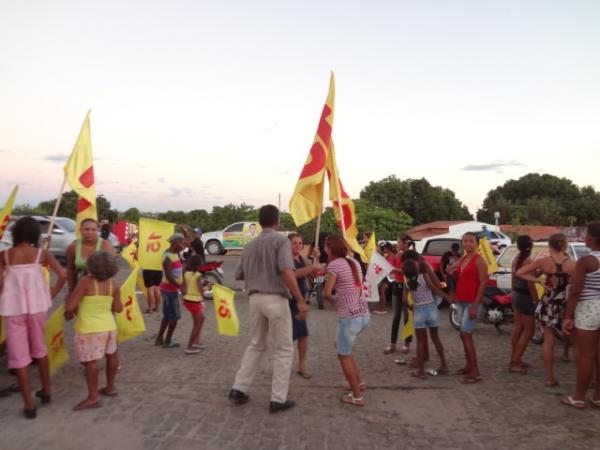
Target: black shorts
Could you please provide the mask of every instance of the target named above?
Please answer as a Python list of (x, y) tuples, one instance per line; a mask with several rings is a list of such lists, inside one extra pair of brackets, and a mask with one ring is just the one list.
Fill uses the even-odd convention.
[(160, 285), (162, 280), (163, 272), (159, 270), (143, 270), (142, 273), (145, 288), (147, 288)]

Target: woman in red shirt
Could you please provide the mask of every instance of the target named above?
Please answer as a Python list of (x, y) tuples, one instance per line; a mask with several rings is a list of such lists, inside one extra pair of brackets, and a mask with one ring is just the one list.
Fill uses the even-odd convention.
[(486, 262), (477, 254), (478, 244), (478, 237), (475, 233), (467, 232), (462, 236), (462, 246), (464, 254), (455, 265), (455, 276), (457, 280), (455, 295), (458, 312), (461, 323), (460, 337), (463, 344), (467, 365), (456, 373), (463, 376), (462, 384), (469, 384), (481, 381), (481, 377), (478, 368), (475, 348), (472, 336), (488, 276)]

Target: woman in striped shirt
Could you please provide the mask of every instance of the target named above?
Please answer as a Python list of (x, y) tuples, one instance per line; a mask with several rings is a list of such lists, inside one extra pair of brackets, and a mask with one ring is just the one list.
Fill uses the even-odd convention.
[(587, 227), (586, 245), (592, 250), (590, 254), (577, 261), (568, 298), (563, 325), (563, 331), (569, 336), (575, 327), (575, 342), (577, 350), (577, 377), (575, 394), (561, 399), (561, 403), (580, 409), (585, 408), (585, 394), (591, 382), (595, 364), (596, 368), (596, 385), (593, 397), (589, 399), (593, 406), (600, 408), (600, 355), (598, 354), (600, 346), (600, 221), (590, 223)]

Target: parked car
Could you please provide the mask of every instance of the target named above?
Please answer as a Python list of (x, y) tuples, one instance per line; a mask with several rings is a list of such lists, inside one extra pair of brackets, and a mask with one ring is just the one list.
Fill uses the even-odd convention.
[(416, 242), (416, 250), (420, 253), (425, 253), (429, 242), (433, 240), (438, 241), (442, 239), (450, 239), (454, 241), (460, 241), (464, 232), (471, 231), (477, 234), (479, 238), (486, 236), (491, 246), (501, 249), (512, 244), (510, 237), (499, 231), (492, 231), (488, 228), (486, 232), (482, 229), (473, 229), (471, 230), (462, 228), (458, 230), (454, 230), (450, 233), (428, 237)]
[(450, 238), (446, 237), (442, 238), (437, 238), (433, 237), (428, 239), (422, 248), (421, 255), (423, 258), (433, 269), (439, 275), (441, 260), (442, 255), (451, 249), (452, 244), (456, 243), (462, 248), (461, 239), (457, 238)]
[[(518, 254), (518, 250), (516, 244), (512, 244), (506, 247), (497, 259), (498, 264), (500, 267), (500, 271), (492, 276), (496, 281), (498, 288), (510, 290), (512, 285), (512, 278), (511, 271), (513, 258)], [(569, 242), (567, 252), (572, 259), (577, 260), (589, 253), (590, 249), (582, 242)], [(532, 251), (532, 258), (536, 259), (541, 257), (548, 256), (548, 242), (535, 242)]]
[(237, 222), (220, 231), (207, 232), (202, 235), (202, 239), (206, 252), (210, 255), (220, 255), (229, 250), (243, 250), (246, 244), (260, 233), (263, 230), (257, 222)]
[[(52, 237), (49, 250), (58, 260), (64, 263), (66, 262), (67, 247), (76, 239), (76, 222), (70, 218), (62, 217), (56, 217), (52, 233)], [(13, 224), (22, 216), (12, 216), (2, 240), (0, 248), (12, 246), (12, 238), (11, 231)], [(47, 216), (32, 216), (40, 225), (42, 229), (42, 237), (46, 237), (51, 218)]]

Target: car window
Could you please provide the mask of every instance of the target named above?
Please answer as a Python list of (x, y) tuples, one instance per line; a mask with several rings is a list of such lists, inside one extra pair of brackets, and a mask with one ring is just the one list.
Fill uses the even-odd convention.
[(497, 239), (501, 237), (495, 232), (490, 232), (491, 239)]
[(230, 226), (223, 231), (227, 232), (241, 232), (243, 231), (244, 223), (237, 223)]
[[(506, 248), (497, 261), (500, 267), (507, 269), (511, 269), (512, 265), (512, 261), (518, 253), (517, 245), (511, 245)], [(534, 245), (531, 256), (533, 260), (537, 259), (541, 257), (548, 256), (549, 253), (547, 245)]]
[(66, 218), (56, 218), (56, 223), (64, 230), (68, 232), (72, 233), (76, 231), (76, 223), (74, 220)]
[(47, 220), (38, 220), (39, 225), (40, 224), (42, 234), (43, 233), (47, 233), (49, 228), (49, 223), (51, 223)]
[(423, 253), (427, 255), (440, 256), (444, 254), (445, 252), (449, 251), (453, 243), (459, 243), (460, 246), (460, 240), (446, 239), (442, 240), (431, 240), (426, 243), (425, 249)]
[(573, 245), (574, 259), (578, 260), (590, 253), (591, 250), (586, 246), (584, 245)]

